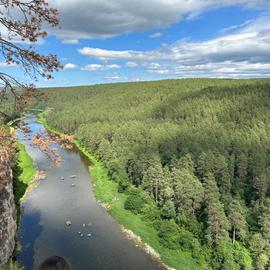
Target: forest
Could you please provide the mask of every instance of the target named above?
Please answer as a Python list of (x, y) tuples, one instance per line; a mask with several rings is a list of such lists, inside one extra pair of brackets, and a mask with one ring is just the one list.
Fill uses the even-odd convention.
[(66, 133), (75, 135), (78, 140), (101, 160), (112, 180), (118, 182), (118, 191), (128, 194), (124, 207), (155, 226), (162, 245), (171, 250), (184, 250), (190, 253), (195, 261), (205, 269), (247, 270), (254, 269), (261, 270), (270, 268), (270, 121), (270, 80), (264, 79), (235, 80), (227, 79), (183, 79), (148, 82), (124, 83), (64, 88), (42, 89), (49, 99), (39, 104), (39, 108), (46, 109), (45, 114), (46, 119), (51, 126)]

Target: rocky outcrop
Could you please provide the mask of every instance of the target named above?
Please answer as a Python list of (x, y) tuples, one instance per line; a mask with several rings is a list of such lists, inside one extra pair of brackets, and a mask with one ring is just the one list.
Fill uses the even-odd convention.
[(9, 163), (7, 154), (3, 151), (0, 150), (0, 265), (7, 262), (13, 252), (15, 245), (15, 238), (17, 226), (16, 223), (16, 210), (13, 192), (13, 188), (12, 173)]

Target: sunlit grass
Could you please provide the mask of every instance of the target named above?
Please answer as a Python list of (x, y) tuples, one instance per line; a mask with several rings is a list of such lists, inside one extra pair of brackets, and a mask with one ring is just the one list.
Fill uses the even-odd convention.
[(35, 166), (31, 157), (27, 152), (24, 145), (19, 143), (18, 144), (18, 161), (15, 168), (13, 170), (13, 181), (15, 200), (18, 205), (19, 201), (23, 196), (24, 195), (27, 188), (35, 176), (37, 171)]
[(22, 171), (20, 175), (19, 174), (19, 178), (23, 183), (28, 184), (32, 181), (36, 173), (36, 168), (31, 157), (27, 152), (24, 145), (23, 144), (19, 144), (18, 146), (19, 150), (18, 165), (21, 169)]

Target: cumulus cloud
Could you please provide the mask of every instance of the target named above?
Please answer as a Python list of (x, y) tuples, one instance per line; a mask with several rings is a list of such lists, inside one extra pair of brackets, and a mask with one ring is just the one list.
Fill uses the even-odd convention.
[(235, 30), (229, 34), (224, 34), (218, 37), (202, 42), (194, 42), (186, 40), (181, 40), (173, 44), (167, 46), (163, 46), (159, 49), (150, 51), (132, 51), (134, 50), (120, 51), (106, 50), (87, 47), (79, 49), (80, 54), (102, 61), (125, 60), (129, 62), (141, 62), (144, 67), (151, 73), (162, 74), (177, 74), (181, 75), (185, 72), (196, 75), (196, 72), (208, 74), (215, 69), (215, 74), (224, 74), (228, 75), (244, 73), (247, 74), (256, 73), (256, 70), (268, 77), (270, 73), (270, 52), (270, 17), (263, 17), (252, 21), (249, 21), (238, 27), (234, 27)]
[(242, 77), (270, 77), (270, 64), (250, 64), (246, 61), (237, 63), (229, 61), (219, 63), (212, 63), (196, 65), (191, 66), (179, 65), (168, 67), (164, 66), (159, 69), (148, 69), (149, 73), (169, 76), (174, 77), (221, 77), (226, 78), (237, 77), (241, 78)]
[(149, 37), (152, 39), (160, 38), (162, 35), (162, 33), (161, 32), (158, 32), (151, 34)]
[(81, 69), (87, 71), (101, 71), (115, 69), (120, 69), (121, 67), (120, 65), (116, 64), (107, 65), (95, 64), (89, 64), (85, 66)]
[(251, 8), (268, 8), (270, 4), (268, 0), (188, 0), (151, 0), (147, 1), (143, 0), (132, 1), (120, 0), (49, 0), (51, 5), (58, 8), (60, 12), (61, 25), (61, 29), (50, 30), (50, 33), (54, 33), (62, 39), (69, 43), (76, 42), (80, 39), (102, 38), (106, 38), (125, 33), (132, 32), (137, 32), (166, 27), (171, 24), (179, 21), (185, 17), (200, 13), (207, 9), (235, 5), (239, 5)]
[(159, 56), (158, 51), (147, 51), (145, 52), (130, 50), (119, 51), (109, 50), (100, 49), (98, 48), (85, 47), (83, 48), (78, 49), (78, 52), (83, 55), (103, 61), (121, 60), (125, 60), (142, 61), (146, 58), (147, 59), (156, 59), (157, 57), (162, 58), (164, 58), (164, 56), (161, 52)]
[(115, 74), (116, 75), (106, 75), (105, 74), (104, 79), (117, 81), (118, 80), (122, 79), (121, 78), (119, 75)]
[(70, 69), (74, 69), (77, 68), (77, 65), (76, 65), (72, 63), (68, 63), (64, 65), (64, 69), (66, 70)]
[(129, 61), (125, 64), (126, 67), (131, 68), (137, 67), (139, 65), (135, 62)]
[(67, 44), (78, 44), (79, 42), (79, 40), (77, 39), (66, 39), (62, 40), (62, 43)]
[(241, 62), (241, 61), (256, 62), (270, 62), (270, 57), (269, 53), (270, 49), (270, 17), (262, 18), (251, 22), (239, 31), (234, 33), (222, 36), (202, 42), (193, 42), (185, 40), (181, 40), (169, 46), (161, 48), (157, 50), (147, 51), (142, 51), (126, 50), (122, 51), (106, 50), (97, 48), (85, 47), (78, 50), (79, 53), (86, 56), (103, 61), (121, 60), (136, 61), (167, 61), (176, 61), (184, 63), (188, 65), (197, 64), (204, 62), (223, 62), (229, 60)]

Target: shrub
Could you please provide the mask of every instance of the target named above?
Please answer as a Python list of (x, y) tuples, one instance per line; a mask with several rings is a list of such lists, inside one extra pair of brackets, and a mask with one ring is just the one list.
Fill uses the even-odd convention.
[(158, 231), (158, 235), (160, 239), (161, 244), (166, 247), (170, 249), (177, 249), (179, 246), (180, 234), (178, 225), (173, 221), (166, 220), (158, 222), (155, 225)]
[(153, 222), (153, 221), (161, 219), (160, 218), (160, 211), (158, 207), (154, 201), (147, 201), (149, 202), (145, 203), (142, 209), (142, 213), (144, 218), (149, 221)]
[(176, 215), (174, 204), (172, 201), (166, 201), (166, 202), (162, 208), (161, 211), (161, 217), (164, 219), (173, 219), (177, 216)]
[(204, 235), (203, 230), (203, 225), (199, 223), (196, 217), (189, 215), (183, 211), (181, 211), (177, 216), (175, 222), (181, 227), (182, 227), (190, 232), (195, 236), (198, 238), (203, 238)]
[(250, 255), (250, 252), (241, 244), (237, 242), (234, 245), (234, 257), (237, 264), (241, 266), (241, 269), (245, 270), (249, 270), (253, 269), (252, 264), (252, 259)]
[(136, 214), (141, 213), (141, 211), (144, 205), (145, 201), (144, 195), (143, 194), (140, 190), (136, 189), (131, 191), (130, 192), (130, 193), (126, 200), (124, 205), (125, 209), (129, 210)]
[(126, 175), (121, 175), (119, 176), (120, 180), (118, 183), (118, 192), (122, 193), (127, 191), (129, 186), (130, 185), (127, 177), (124, 176)]
[(201, 246), (199, 242), (194, 236), (193, 234), (185, 229), (181, 228), (180, 231), (179, 243), (182, 249), (188, 251), (192, 252), (192, 257), (198, 260), (202, 257), (202, 255)]

